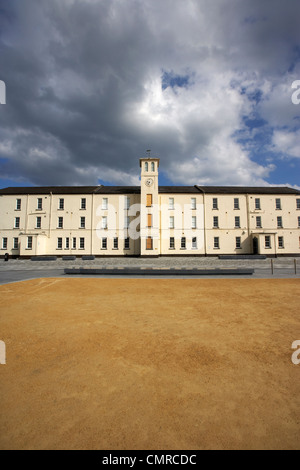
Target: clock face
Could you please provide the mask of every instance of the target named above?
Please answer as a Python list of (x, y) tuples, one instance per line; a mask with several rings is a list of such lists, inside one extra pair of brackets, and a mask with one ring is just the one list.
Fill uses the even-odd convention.
[(148, 178), (145, 183), (147, 187), (148, 185), (148, 187), (152, 186), (153, 182), (154, 182), (153, 179), (149, 178)]

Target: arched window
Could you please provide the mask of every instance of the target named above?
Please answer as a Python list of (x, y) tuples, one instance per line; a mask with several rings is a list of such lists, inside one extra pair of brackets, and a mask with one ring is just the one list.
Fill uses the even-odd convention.
[(149, 166), (147, 161), (145, 164), (145, 172), (148, 172), (149, 170)]
[(151, 164), (151, 171), (154, 172), (155, 172), (155, 164), (153, 161)]

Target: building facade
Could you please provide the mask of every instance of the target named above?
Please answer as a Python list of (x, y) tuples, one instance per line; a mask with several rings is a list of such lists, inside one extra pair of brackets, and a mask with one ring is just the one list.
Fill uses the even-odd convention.
[(216, 256), (222, 254), (238, 255), (261, 254), (269, 256), (300, 256), (300, 191), (287, 187), (256, 187), (158, 186), (159, 158), (144, 158), (140, 161), (141, 173), (141, 183), (139, 187), (118, 187), (108, 186), (7, 188), (0, 190), (0, 256), (28, 257), (45, 255), (143, 256)]

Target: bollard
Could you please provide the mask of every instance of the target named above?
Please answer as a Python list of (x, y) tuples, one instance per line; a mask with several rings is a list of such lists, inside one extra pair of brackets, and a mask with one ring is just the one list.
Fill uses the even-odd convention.
[(274, 263), (272, 258), (271, 260), (271, 270), (273, 276), (274, 274)]
[(294, 264), (295, 276), (297, 273), (297, 261), (298, 260), (294, 259)]
[(5, 253), (4, 260), (6, 263), (9, 259), (9, 254), (7, 253)]

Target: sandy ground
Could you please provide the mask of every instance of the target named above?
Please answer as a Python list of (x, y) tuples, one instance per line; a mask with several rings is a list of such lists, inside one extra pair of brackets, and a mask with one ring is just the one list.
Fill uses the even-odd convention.
[(300, 339), (299, 280), (176, 280), (40, 279), (0, 287), (0, 340), (6, 341), (7, 365), (0, 365), (0, 449), (145, 449), (165, 450), (190, 449), (300, 449), (300, 366), (292, 364), (292, 342)]

